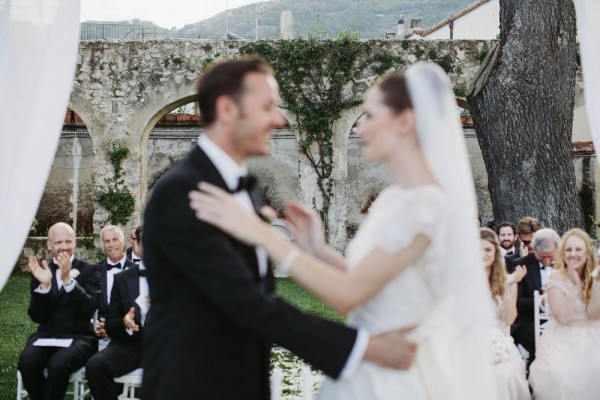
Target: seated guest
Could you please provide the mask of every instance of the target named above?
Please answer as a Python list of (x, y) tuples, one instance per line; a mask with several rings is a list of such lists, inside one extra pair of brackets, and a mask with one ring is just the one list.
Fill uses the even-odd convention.
[(498, 321), (498, 331), (493, 340), (493, 361), (495, 365), (494, 369), (496, 386), (495, 391), (500, 399), (507, 400), (525, 400), (531, 398), (526, 377), (526, 367), (509, 333), (510, 327), (517, 315), (516, 301), (517, 297), (517, 284), (527, 274), (524, 267), (517, 267), (513, 273), (507, 277), (500, 249), (500, 244), (497, 236), (491, 229), (481, 228), (480, 233), (484, 264), (486, 268), (491, 294), (496, 306)]
[[(31, 283), (31, 297), (28, 313), (32, 320), (39, 324), (37, 331), (30, 336), (19, 359), (18, 368), (21, 373), (24, 385), (32, 400), (53, 399), (62, 399), (66, 392), (70, 375), (85, 365), (86, 360), (97, 351), (98, 342), (94, 335), (91, 320), (96, 308), (100, 290), (100, 278), (97, 269), (92, 265), (74, 257), (74, 250), (76, 246), (75, 232), (68, 224), (60, 222), (49, 228), (47, 246), (53, 257), (52, 262), (42, 261), (41, 266), (35, 256), (30, 257), (29, 264), (32, 276)], [(62, 347), (50, 346), (41, 339), (62, 339)]]
[[(86, 375), (92, 396), (96, 400), (118, 400), (118, 386), (113, 379), (126, 374), (141, 367), (142, 345), (142, 329), (150, 304), (148, 286), (145, 274), (145, 267), (142, 262), (115, 276), (111, 299), (106, 320), (106, 333), (110, 336), (111, 340), (107, 347), (93, 356), (86, 364)], [(140, 226), (136, 231), (138, 240), (142, 234)], [(140, 253), (142, 247), (140, 242)]]
[(141, 258), (140, 251), (138, 247), (138, 237), (137, 231), (142, 227), (138, 227), (131, 232), (130, 241), (130, 246), (126, 252), (127, 259), (131, 261), (136, 264), (140, 263)]
[(511, 255), (506, 255), (505, 259), (507, 272), (512, 273), (514, 266), (519, 265), (514, 263), (517, 259), (524, 257), (533, 252), (533, 248), (531, 243), (534, 235), (541, 228), (541, 224), (539, 220), (530, 216), (526, 216), (519, 219), (516, 226), (517, 238), (514, 245), (516, 249), (515, 253)]
[(506, 256), (517, 254), (519, 253), (519, 249), (515, 246), (516, 234), (516, 229), (514, 225), (510, 222), (504, 222), (500, 223), (496, 229), (497, 237), (498, 235), (500, 245), (502, 250)]
[(136, 265), (127, 259), (124, 252), (125, 243), (124, 234), (120, 227), (113, 225), (108, 225), (101, 229), (100, 236), (103, 250), (107, 258), (96, 265), (100, 272), (102, 287), (101, 285), (102, 294), (99, 303), (99, 322), (103, 323), (111, 298), (111, 292), (114, 280), (114, 276), (122, 271)]
[[(529, 362), (532, 362), (535, 357), (534, 310), (534, 291), (543, 292), (543, 288), (553, 267), (555, 258), (560, 242), (560, 237), (554, 230), (545, 228), (537, 231), (534, 235), (532, 241), (533, 252), (524, 257), (515, 260), (514, 265), (526, 267), (527, 273), (525, 277), (518, 285), (518, 293), (517, 304), (518, 316), (511, 329), (511, 334), (517, 344), (521, 344), (529, 353)], [(545, 304), (542, 303), (542, 311), (544, 311)]]
[(595, 248), (588, 233), (576, 228), (564, 234), (555, 269), (550, 275), (545, 295), (551, 311), (551, 317), (540, 339), (540, 347), (535, 360), (530, 368), (530, 382), (535, 400), (597, 400), (600, 394), (600, 281), (596, 264)]

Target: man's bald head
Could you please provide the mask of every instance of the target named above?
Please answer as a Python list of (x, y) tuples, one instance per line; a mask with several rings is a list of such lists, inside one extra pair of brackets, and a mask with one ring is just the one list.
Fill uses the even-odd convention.
[(49, 250), (55, 258), (61, 253), (65, 253), (70, 256), (74, 255), (74, 251), (76, 244), (76, 236), (72, 227), (64, 222), (58, 222), (50, 227), (48, 234), (48, 238), (47, 245)]

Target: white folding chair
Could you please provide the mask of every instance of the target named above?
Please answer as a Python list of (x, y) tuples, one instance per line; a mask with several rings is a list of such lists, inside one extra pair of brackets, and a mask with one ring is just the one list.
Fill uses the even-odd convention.
[(141, 387), (143, 375), (143, 368), (139, 368), (127, 374), (120, 377), (114, 378), (115, 382), (123, 384), (123, 391), (121, 395), (119, 395), (119, 400), (139, 400), (139, 398), (135, 396), (135, 389)]
[(545, 327), (545, 323), (550, 319), (549, 304), (545, 303), (545, 311), (543, 313), (540, 308), (541, 304), (542, 296), (537, 289), (534, 293), (534, 323), (535, 339), (535, 343), (536, 351), (539, 347), (539, 341)]
[[(85, 368), (83, 367), (72, 374), (69, 379), (69, 382), (73, 384), (73, 392), (67, 392), (67, 394), (73, 394), (73, 400), (84, 400), (90, 393), (89, 389), (86, 384), (87, 382), (85, 378)], [(28, 394), (23, 385), (21, 373), (17, 369), (17, 392), (16, 399), (21, 400), (27, 398)]]

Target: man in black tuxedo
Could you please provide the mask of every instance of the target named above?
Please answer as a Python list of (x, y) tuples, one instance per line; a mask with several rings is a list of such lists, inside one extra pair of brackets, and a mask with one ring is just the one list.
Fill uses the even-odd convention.
[[(111, 339), (107, 347), (90, 358), (86, 364), (86, 375), (92, 396), (96, 400), (117, 400), (119, 393), (119, 385), (114, 382), (114, 378), (124, 375), (140, 367), (142, 355), (142, 328), (150, 305), (146, 272), (142, 261), (123, 272), (115, 275), (111, 298), (105, 325), (106, 332)], [(139, 228), (136, 237), (141, 238), (141, 228)]]
[(141, 251), (139, 248), (139, 244), (140, 244), (138, 231), (141, 231), (143, 227), (139, 226), (136, 229), (132, 230), (130, 238), (130, 247), (126, 251), (126, 255), (127, 259), (131, 261), (135, 264), (138, 264), (141, 260)]
[(520, 344), (530, 353), (529, 362), (530, 364), (535, 357), (534, 301), (534, 291), (538, 291), (542, 294), (546, 283), (553, 268), (554, 262), (560, 243), (560, 237), (554, 230), (545, 228), (537, 231), (532, 240), (533, 252), (524, 257), (517, 259), (514, 263), (515, 267), (519, 265), (526, 267), (527, 273), (518, 285), (518, 293), (517, 304), (518, 316), (511, 329), (511, 334), (514, 339), (516, 344)]
[[(49, 228), (47, 246), (53, 257), (53, 261), (49, 265), (43, 260), (41, 267), (34, 255), (29, 260), (29, 266), (32, 274), (31, 285), (31, 297), (28, 313), (33, 321), (39, 323), (38, 329), (30, 336), (20, 357), (18, 367), (21, 373), (24, 385), (32, 400), (53, 399), (62, 399), (65, 395), (71, 374), (84, 366), (86, 360), (97, 351), (98, 342), (94, 335), (91, 320), (97, 306), (97, 302), (100, 292), (100, 279), (98, 271), (95, 266), (73, 257), (76, 245), (75, 232), (68, 224), (60, 222)], [(48, 346), (43, 339), (62, 339), (62, 347)]]
[(97, 268), (99, 269), (101, 278), (101, 297), (99, 301), (99, 326), (103, 327), (104, 323), (104, 317), (106, 316), (111, 299), (112, 288), (115, 276), (119, 273), (136, 265), (126, 258), (124, 251), (125, 244), (124, 233), (120, 227), (113, 225), (108, 225), (103, 227), (100, 234), (102, 245), (106, 258), (97, 264)]
[(512, 273), (517, 265), (515, 261), (520, 258), (524, 257), (533, 252), (532, 240), (534, 235), (541, 227), (540, 221), (536, 218), (529, 216), (523, 216), (517, 223), (516, 229), (517, 235), (517, 239), (515, 243), (516, 252), (514, 254), (505, 256), (506, 269), (508, 273)]
[(269, 399), (269, 369), (271, 344), (276, 343), (294, 352), (328, 375), (348, 377), (362, 358), (391, 367), (408, 368), (414, 356), (415, 346), (403, 338), (404, 329), (385, 333), (369, 338), (368, 334), (305, 314), (272, 295), (274, 288), (273, 272), (262, 249), (247, 246), (197, 219), (189, 206), (188, 193), (204, 180), (230, 191), (240, 190), (237, 197), (249, 208), (260, 209), (265, 203), (262, 193), (252, 179), (239, 179), (246, 174), (246, 159), (251, 156), (268, 154), (271, 130), (283, 126), (284, 120), (278, 110), (279, 96), (276, 81), (265, 63), (255, 59), (221, 62), (203, 75), (198, 87), (198, 101), (207, 129), (189, 155), (157, 183), (145, 211), (144, 226), (144, 258), (148, 271), (152, 309), (145, 324), (142, 399)]

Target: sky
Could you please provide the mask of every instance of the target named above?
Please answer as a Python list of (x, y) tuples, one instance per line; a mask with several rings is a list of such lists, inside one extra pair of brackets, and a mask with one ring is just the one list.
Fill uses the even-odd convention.
[(187, 24), (195, 23), (213, 16), (226, 10), (227, 6), (231, 9), (256, 2), (256, 0), (81, 0), (81, 21), (92, 20), (115, 21), (138, 19), (150, 21), (159, 26), (169, 29), (173, 27), (180, 28)]

